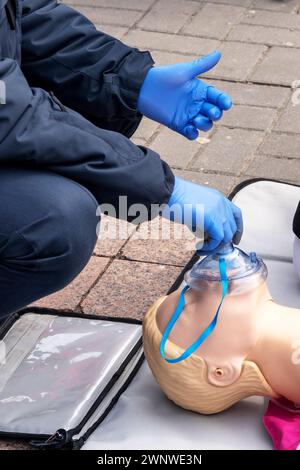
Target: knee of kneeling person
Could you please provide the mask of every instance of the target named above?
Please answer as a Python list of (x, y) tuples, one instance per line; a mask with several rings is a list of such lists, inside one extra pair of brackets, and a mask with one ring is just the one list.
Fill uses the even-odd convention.
[(69, 188), (68, 197), (57, 197), (55, 196), (43, 217), (34, 223), (31, 232), (25, 234), (26, 239), (34, 248), (31, 258), (35, 270), (45, 274), (50, 278), (52, 284), (52, 290), (57, 290), (61, 289), (71, 282), (83, 269), (92, 255), (97, 239), (97, 227), (99, 223), (99, 217), (97, 214), (97, 204), (93, 196), (84, 189), (74, 184)]
[(79, 195), (75, 198), (70, 206), (61, 205), (57, 209), (54, 218), (55, 229), (51, 236), (52, 240), (56, 265), (57, 277), (62, 286), (67, 284), (77, 276), (87, 264), (93, 252), (97, 239), (97, 227), (99, 223), (99, 217), (96, 213), (97, 209), (97, 204), (90, 195), (82, 191), (83, 194)]

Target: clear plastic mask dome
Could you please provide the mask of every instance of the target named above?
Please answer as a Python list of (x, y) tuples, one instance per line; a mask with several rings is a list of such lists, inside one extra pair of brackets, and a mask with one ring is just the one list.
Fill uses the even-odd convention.
[(242, 291), (252, 288), (266, 280), (267, 276), (267, 269), (261, 258), (257, 257), (256, 253), (252, 253), (248, 254), (229, 243), (222, 246), (215, 252), (196, 262), (192, 269), (186, 273), (185, 278), (186, 283), (192, 288), (198, 290), (203, 290), (203, 288), (207, 288), (210, 284), (214, 287), (221, 283), (219, 262), (220, 258), (224, 258), (226, 263), (226, 271), (231, 293), (235, 290)]

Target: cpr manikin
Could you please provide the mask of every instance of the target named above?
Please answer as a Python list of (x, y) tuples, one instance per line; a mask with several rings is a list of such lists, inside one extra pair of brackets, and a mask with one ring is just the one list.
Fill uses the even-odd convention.
[(145, 317), (144, 324), (144, 346), (146, 358), (157, 381), (167, 396), (181, 407), (205, 414), (217, 413), (226, 409), (242, 399), (254, 395), (260, 395), (275, 398), (283, 397), (296, 404), (300, 405), (300, 310), (280, 306), (273, 301), (267, 286), (267, 267), (253, 252), (249, 255), (231, 245), (226, 245), (219, 252), (198, 261), (185, 276), (186, 287), (156, 301)]

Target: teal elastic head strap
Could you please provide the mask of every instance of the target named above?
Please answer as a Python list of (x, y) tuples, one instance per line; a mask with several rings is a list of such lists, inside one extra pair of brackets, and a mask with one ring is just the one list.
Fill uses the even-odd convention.
[(226, 263), (224, 258), (220, 258), (219, 263), (220, 276), (222, 287), (222, 297), (216, 313), (213, 320), (206, 328), (202, 333), (198, 339), (181, 354), (178, 358), (170, 359), (166, 358), (165, 353), (165, 346), (171, 331), (181, 314), (184, 308), (185, 304), (185, 292), (189, 289), (189, 285), (185, 286), (181, 292), (176, 309), (167, 326), (163, 334), (162, 339), (160, 345), (160, 353), (163, 358), (169, 363), (177, 363), (187, 359), (190, 355), (194, 353), (205, 340), (213, 331), (217, 323), (218, 317), (224, 300), (227, 294), (228, 290), (228, 280), (226, 270)]

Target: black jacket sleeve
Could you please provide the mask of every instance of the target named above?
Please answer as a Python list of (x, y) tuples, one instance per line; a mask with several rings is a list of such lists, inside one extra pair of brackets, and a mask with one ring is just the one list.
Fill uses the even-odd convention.
[(97, 31), (93, 24), (81, 14), (73, 9), (54, 0), (22, 0), (23, 7), (22, 22), (22, 69), (31, 86), (40, 87), (48, 91), (52, 90), (63, 103), (80, 113), (99, 127), (120, 132), (127, 136), (131, 136), (137, 127), (142, 116), (137, 110), (137, 100), (141, 86), (148, 71), (153, 66), (153, 60), (148, 52), (141, 52), (136, 49), (128, 47), (118, 40), (103, 33)]
[(68, 108), (64, 108), (58, 104), (56, 98), (39, 88), (31, 88), (16, 61), (12, 59), (2, 58), (0, 62), (0, 80), (6, 85), (6, 104), (0, 105), (0, 163), (28, 164), (49, 169), (81, 183), (92, 192), (100, 203), (110, 203), (118, 209), (118, 195), (127, 195), (129, 204), (144, 203), (149, 209), (151, 204), (165, 203), (169, 200), (174, 182), (174, 177), (167, 164), (161, 161), (159, 155), (146, 148), (136, 146), (126, 137), (118, 133), (101, 129), (95, 126), (78, 113)]
[(295, 234), (299, 239), (300, 237), (300, 201), (296, 211), (294, 218), (293, 225), (293, 230)]

